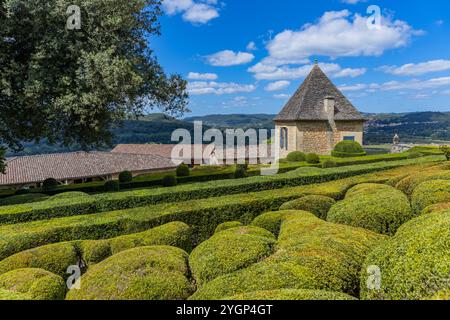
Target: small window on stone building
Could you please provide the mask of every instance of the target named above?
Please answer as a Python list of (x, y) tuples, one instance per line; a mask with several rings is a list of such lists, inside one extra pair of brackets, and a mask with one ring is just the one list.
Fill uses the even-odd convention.
[(288, 148), (288, 129), (286, 127), (282, 127), (280, 133), (280, 148), (283, 149), (287, 150)]
[(355, 136), (345, 136), (344, 139), (344, 141), (355, 141)]

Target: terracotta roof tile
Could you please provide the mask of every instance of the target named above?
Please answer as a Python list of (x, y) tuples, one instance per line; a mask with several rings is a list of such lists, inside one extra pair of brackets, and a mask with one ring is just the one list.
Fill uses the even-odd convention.
[(155, 155), (145, 155), (102, 152), (75, 152), (71, 153), (64, 153), (40, 155), (29, 156), (10, 158), (6, 161), (7, 166), (6, 170), (6, 174), (0, 174), (0, 185), (15, 185), (41, 182), (48, 178), (54, 178), (58, 180), (65, 180), (85, 178), (116, 174), (126, 170), (133, 171), (161, 170), (174, 168), (175, 166), (170, 159)]

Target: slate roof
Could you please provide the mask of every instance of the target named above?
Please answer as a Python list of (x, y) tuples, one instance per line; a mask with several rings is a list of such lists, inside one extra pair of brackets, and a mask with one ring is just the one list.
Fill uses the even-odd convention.
[(61, 181), (64, 180), (87, 178), (116, 174), (126, 170), (135, 172), (144, 171), (163, 170), (175, 168), (176, 166), (171, 160), (157, 155), (144, 155), (102, 152), (74, 152), (70, 153), (64, 153), (40, 155), (18, 157), (6, 159), (6, 174), (0, 174), (0, 185), (17, 185), (43, 182), (46, 178), (54, 178)]
[(334, 97), (336, 110), (334, 120), (340, 120), (365, 121), (366, 119), (362, 115), (330, 80), (321, 69), (318, 64), (315, 64), (312, 70), (298, 90), (295, 93), (275, 119), (275, 121), (319, 120), (329, 120), (324, 109), (324, 99), (329, 96)]

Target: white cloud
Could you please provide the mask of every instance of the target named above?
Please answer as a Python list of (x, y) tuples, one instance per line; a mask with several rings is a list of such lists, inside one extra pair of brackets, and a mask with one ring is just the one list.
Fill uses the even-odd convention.
[(257, 50), (257, 47), (255, 42), (253, 41), (249, 42), (249, 43), (246, 48), (249, 51), (253, 51)]
[(354, 91), (365, 90), (368, 92), (372, 92), (380, 90), (384, 91), (403, 90), (420, 90), (440, 88), (441, 87), (450, 85), (450, 77), (441, 77), (439, 78), (434, 78), (422, 81), (420, 80), (414, 79), (402, 82), (398, 81), (392, 81), (379, 84), (374, 83), (370, 84), (366, 84), (344, 85), (339, 88), (343, 91)]
[(231, 66), (245, 64), (251, 62), (255, 57), (253, 54), (244, 52), (236, 52), (229, 50), (224, 50), (211, 55), (205, 57), (208, 63), (213, 66)]
[(204, 24), (215, 18), (219, 17), (219, 13), (217, 7), (217, 0), (213, 0), (199, 1), (195, 2), (194, 0), (163, 0), (163, 7), (168, 15), (173, 15), (182, 13), (183, 20), (193, 23), (200, 24)]
[(399, 20), (393, 20), (389, 17), (382, 17), (381, 29), (377, 30), (372, 30), (367, 27), (367, 18), (357, 14), (352, 15), (347, 9), (342, 11), (337, 11), (325, 12), (316, 24), (306, 24), (299, 30), (286, 30), (278, 34), (268, 43), (267, 48), (272, 58), (286, 61), (304, 59), (315, 55), (328, 56), (333, 58), (346, 56), (380, 56), (387, 50), (406, 46), (413, 35), (422, 33), (415, 30), (406, 22)]
[(287, 81), (283, 80), (285, 81), (280, 81), (269, 83), (265, 88), (266, 91), (270, 91), (269, 92), (282, 90), (288, 87), (291, 83), (288, 81)]
[(211, 73), (202, 73), (190, 72), (188, 75), (188, 79), (193, 80), (217, 80), (218, 78), (217, 74)]
[(188, 83), (188, 92), (192, 95), (200, 95), (213, 94), (218, 95), (239, 93), (246, 92), (253, 92), (256, 88), (256, 86), (251, 84), (239, 84), (235, 83), (215, 82), (214, 81), (206, 82), (199, 81), (197, 82), (192, 82)]
[[(313, 66), (314, 65), (305, 65), (298, 67), (283, 66), (279, 67), (268, 65), (263, 64), (265, 63), (258, 63), (258, 64), (248, 69), (249, 72), (255, 73), (255, 78), (259, 80), (267, 80), (290, 79), (298, 79), (307, 76), (310, 72)], [(334, 78), (347, 77), (356, 77), (366, 73), (367, 70), (364, 68), (358, 68), (354, 69), (348, 68), (342, 69), (338, 64), (332, 63), (321, 63), (320, 66), (323, 71), (330, 76)]]
[(283, 100), (288, 99), (291, 97), (287, 94), (275, 94), (273, 97), (277, 99), (281, 99)]
[(450, 70), (450, 60), (444, 60), (433, 60), (426, 62), (414, 64), (414, 63), (407, 64), (400, 66), (383, 66), (378, 69), (390, 74), (404, 76), (413, 76), (422, 75), (427, 73), (443, 71)]

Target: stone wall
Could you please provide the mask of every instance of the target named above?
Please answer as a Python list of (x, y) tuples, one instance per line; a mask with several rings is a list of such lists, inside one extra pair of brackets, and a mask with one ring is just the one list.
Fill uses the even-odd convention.
[(297, 151), (301, 151), (307, 153), (316, 153), (322, 155), (329, 155), (334, 148), (335, 145), (341, 141), (347, 136), (353, 136), (358, 143), (363, 144), (363, 122), (349, 121), (337, 121), (332, 124), (326, 121), (300, 121), (296, 122), (276, 122), (276, 136), (275, 142), (278, 147), (280, 146), (280, 136), (281, 128), (284, 127), (288, 129), (288, 150), (280, 150), (280, 157), (285, 158), (290, 152)]

